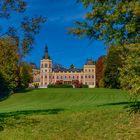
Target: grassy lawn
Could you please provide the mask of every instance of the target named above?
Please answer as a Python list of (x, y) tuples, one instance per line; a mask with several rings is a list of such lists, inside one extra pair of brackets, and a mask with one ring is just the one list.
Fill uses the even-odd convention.
[(0, 140), (138, 140), (140, 136), (140, 115), (134, 116), (128, 114), (124, 108), (129, 103), (129, 99), (128, 94), (120, 90), (106, 89), (36, 89), (38, 90), (25, 91), (24, 93), (20, 93), (10, 96), (7, 100), (0, 102)]

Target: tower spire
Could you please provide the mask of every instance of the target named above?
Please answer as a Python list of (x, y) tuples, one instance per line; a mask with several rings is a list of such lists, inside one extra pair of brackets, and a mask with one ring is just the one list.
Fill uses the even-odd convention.
[(43, 58), (46, 59), (50, 59), (50, 57), (48, 53), (48, 46), (46, 45), (45, 49), (45, 53)]

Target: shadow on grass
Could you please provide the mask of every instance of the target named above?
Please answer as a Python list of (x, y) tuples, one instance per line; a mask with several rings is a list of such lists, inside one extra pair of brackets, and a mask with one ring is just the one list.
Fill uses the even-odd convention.
[(36, 89), (30, 88), (27, 89), (20, 89), (15, 92), (18, 94), (27, 93), (32, 91)]
[(133, 114), (140, 113), (140, 101), (134, 102), (130, 102), (132, 101), (128, 102), (120, 102), (114, 103), (110, 103), (99, 105), (97, 105), (97, 107), (110, 106), (123, 105), (124, 107), (125, 110), (126, 108), (127, 112), (131, 113), (129, 114), (135, 113)]
[(27, 115), (38, 114), (59, 114), (57, 113), (62, 112), (65, 110), (63, 109), (57, 108), (59, 109), (53, 109), (39, 110), (33, 110), (19, 111), (12, 112), (0, 113), (0, 120), (2, 118), (15, 117), (22, 116), (23, 114), (23, 116)]
[(119, 102), (115, 103), (109, 103), (105, 104), (97, 105), (97, 107), (108, 106), (121, 105), (129, 105), (135, 103), (133, 102)]
[[(10, 96), (16, 94), (14, 93), (8, 93), (4, 94), (0, 93), (0, 102), (1, 102), (9, 98)], [(19, 89), (21, 90), (17, 90), (16, 93), (17, 94), (27, 93), (32, 91), (36, 89)]]

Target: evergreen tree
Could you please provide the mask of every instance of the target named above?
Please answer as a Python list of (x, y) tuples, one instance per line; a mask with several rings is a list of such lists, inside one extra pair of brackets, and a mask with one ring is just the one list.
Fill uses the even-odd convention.
[(105, 87), (110, 88), (120, 88), (120, 81), (119, 79), (120, 75), (120, 70), (119, 70), (122, 66), (122, 61), (119, 55), (120, 53), (120, 51), (114, 46), (110, 46), (112, 47), (109, 47), (108, 53), (105, 59), (104, 75), (104, 83)]

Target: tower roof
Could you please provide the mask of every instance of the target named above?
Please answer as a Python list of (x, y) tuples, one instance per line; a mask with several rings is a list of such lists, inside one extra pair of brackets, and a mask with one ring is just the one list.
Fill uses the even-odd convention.
[(43, 59), (50, 59), (50, 57), (48, 51), (48, 46), (46, 46), (45, 49), (45, 53)]
[(86, 65), (94, 65), (94, 61), (91, 59), (87, 59)]

